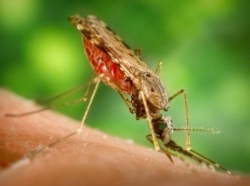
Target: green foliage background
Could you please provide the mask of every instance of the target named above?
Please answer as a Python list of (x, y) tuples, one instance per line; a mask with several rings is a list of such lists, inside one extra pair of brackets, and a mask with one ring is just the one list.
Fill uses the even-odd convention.
[[(163, 61), (163, 67), (161, 73), (161, 78), (165, 85), (170, 96), (182, 88), (186, 90), (188, 97), (191, 127), (215, 128), (222, 131), (220, 135), (200, 134), (192, 134), (191, 142), (194, 149), (233, 171), (250, 173), (250, 123), (249, 110), (250, 98), (249, 94), (250, 90), (249, 66), (250, 60), (250, 1), (230, 0), (180, 1), (152, 1), (146, 0), (124, 1), (97, 1), (75, 0), (71, 1), (25, 0), (0, 0), (0, 7), (0, 85), (30, 99), (38, 100), (45, 99), (74, 87), (83, 83), (87, 83), (93, 73), (82, 49), (80, 34), (67, 20), (67, 16), (78, 13), (84, 16), (92, 13), (103, 20), (133, 48), (141, 48), (144, 61), (154, 70), (159, 60)], [(99, 90), (86, 122), (88, 125), (119, 137), (127, 139), (132, 139), (137, 143), (150, 146), (145, 137), (149, 132), (146, 120), (136, 121), (118, 94), (107, 86), (102, 85)], [(175, 127), (185, 126), (183, 98), (179, 97), (172, 101), (170, 110), (164, 114), (172, 116)], [(59, 109), (70, 116), (80, 120), (84, 111), (86, 104)], [(174, 133), (172, 138), (184, 147), (185, 141), (185, 133)], [(73, 100), (82, 96), (84, 91), (66, 99)]]

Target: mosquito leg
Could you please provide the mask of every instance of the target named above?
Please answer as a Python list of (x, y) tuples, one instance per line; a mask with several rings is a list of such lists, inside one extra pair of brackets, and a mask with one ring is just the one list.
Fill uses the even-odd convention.
[(134, 110), (132, 106), (131, 107), (131, 103), (130, 100), (126, 98), (122, 92), (118, 91), (119, 94), (122, 98), (129, 109), (129, 110), (133, 115), (134, 111)]
[(155, 72), (158, 76), (161, 69), (162, 65), (162, 61), (160, 61), (157, 66), (157, 67)]
[(141, 98), (142, 98), (146, 113), (149, 126), (152, 137), (153, 143), (156, 151), (160, 151), (160, 149), (158, 141), (157, 141), (153, 126), (152, 121), (151, 123), (151, 118), (147, 104), (145, 96), (143, 92), (141, 91), (139, 91), (139, 94)]
[[(96, 84), (96, 85), (90, 98), (90, 100), (87, 106), (87, 108), (85, 112), (79, 127), (76, 131), (67, 135), (52, 143), (51, 143), (48, 145), (40, 149), (32, 151), (25, 156), (29, 158), (30, 159), (31, 159), (37, 155), (38, 154), (49, 148), (50, 148), (63, 141), (76, 134), (80, 134), (82, 130), (82, 128), (83, 126), (88, 113), (92, 102), (97, 90), (100, 83), (100, 78), (98, 78)], [(88, 89), (87, 92), (89, 91)]]
[(84, 101), (85, 102), (86, 100), (82, 98), (77, 100), (76, 100), (68, 102), (67, 102), (60, 104), (49, 106), (36, 110), (28, 112), (18, 114), (14, 114), (8, 113), (4, 115), (7, 117), (21, 117), (30, 115), (41, 112), (46, 110), (59, 108), (65, 106), (73, 105)]
[[(69, 95), (85, 87), (86, 85), (85, 83), (84, 85), (80, 85), (72, 89), (62, 93), (46, 100), (36, 102), (39, 104), (46, 105), (54, 101), (67, 95)], [(92, 83), (92, 79), (88, 82), (87, 86), (88, 86)]]
[(188, 109), (187, 96), (185, 91), (183, 90), (185, 89), (183, 89), (179, 91), (173, 95), (174, 96), (169, 97), (169, 102), (170, 102), (175, 98), (181, 94), (183, 94), (184, 98), (185, 113), (186, 117), (186, 148), (187, 150), (191, 150), (191, 144), (190, 135), (190, 131), (189, 118)]
[[(31, 152), (26, 155), (27, 158), (31, 159), (35, 157), (38, 154), (44, 151), (49, 148), (50, 148), (63, 141), (76, 134), (80, 134), (86, 118), (89, 111), (91, 105), (93, 101), (93, 99), (95, 95), (97, 90), (100, 83), (100, 78), (94, 79), (96, 80), (91, 81), (89, 85), (92, 83), (96, 83), (95, 87), (91, 96), (85, 112), (80, 125), (78, 129), (76, 131), (69, 134), (52, 143), (51, 143), (40, 149), (31, 151)], [(87, 91), (85, 94), (89, 92), (89, 87)], [(84, 98), (80, 99), (83, 100), (84, 100)]]
[[(92, 77), (90, 81), (88, 83), (87, 91), (85, 92), (84, 97), (78, 100), (57, 105), (46, 106), (40, 109), (35, 110), (28, 112), (14, 114), (12, 113), (6, 113), (5, 116), (8, 117), (21, 117), (30, 115), (41, 112), (46, 110), (59, 108), (66, 105), (72, 105), (83, 101), (87, 101), (87, 95), (89, 91), (91, 83), (95, 83), (95, 79)], [(45, 101), (44, 102), (44, 103), (53, 102), (53, 101), (66, 95), (68, 95), (81, 89), (86, 85), (81, 85), (79, 86), (74, 88), (66, 92), (60, 94), (56, 96)]]
[(100, 78), (97, 78), (97, 81), (94, 89), (92, 94), (90, 98), (90, 100), (88, 104), (85, 112), (81, 121), (79, 128), (77, 129), (77, 133), (80, 134), (82, 130), (82, 128), (86, 119), (88, 113), (90, 109), (90, 107), (93, 101), (94, 97), (96, 93), (101, 80)]
[(86, 101), (88, 100), (88, 96), (90, 89), (91, 85), (95, 83), (97, 83), (99, 78), (98, 77), (94, 77), (94, 75), (92, 75), (91, 79), (87, 84), (87, 86), (88, 84), (87, 89), (83, 97), (83, 100)]

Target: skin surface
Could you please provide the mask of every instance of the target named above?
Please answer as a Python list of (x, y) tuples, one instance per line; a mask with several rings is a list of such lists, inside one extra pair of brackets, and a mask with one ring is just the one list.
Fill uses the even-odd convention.
[(78, 126), (79, 122), (57, 113), (54, 111), (46, 111), (23, 117), (5, 117), (4, 113), (20, 113), (34, 110), (38, 108), (34, 103), (19, 97), (1, 88), (0, 93), (0, 164), (2, 169), (0, 175), (0, 185), (102, 185), (178, 185), (225, 185), (250, 185), (250, 181), (249, 177), (245, 177), (233, 176), (222, 173), (212, 171), (208, 168), (192, 164), (175, 157), (173, 157), (175, 165), (171, 164), (168, 158), (164, 154), (135, 144), (130, 141), (115, 138), (97, 130), (84, 126), (83, 131), (80, 135), (75, 135), (40, 153), (31, 159), (22, 157), (31, 151), (45, 146), (76, 130)]

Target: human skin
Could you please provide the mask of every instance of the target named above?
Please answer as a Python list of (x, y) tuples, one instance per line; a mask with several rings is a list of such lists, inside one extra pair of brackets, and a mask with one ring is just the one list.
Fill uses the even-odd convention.
[(192, 185), (196, 184), (203, 185), (250, 185), (250, 179), (246, 176), (234, 176), (214, 171), (210, 169), (181, 160), (177, 157), (173, 157), (174, 164), (171, 164), (167, 156), (162, 153), (135, 144), (128, 140), (116, 138), (97, 130), (84, 126), (81, 134), (77, 134), (37, 154), (31, 158), (23, 158), (27, 153), (43, 147), (63, 137), (77, 129), (79, 122), (62, 115), (53, 111), (46, 111), (23, 117), (6, 117), (5, 113), (20, 113), (37, 109), (38, 107), (32, 102), (19, 97), (1, 88), (0, 93), (0, 164), (2, 169), (0, 176), (0, 185), (170, 185)]

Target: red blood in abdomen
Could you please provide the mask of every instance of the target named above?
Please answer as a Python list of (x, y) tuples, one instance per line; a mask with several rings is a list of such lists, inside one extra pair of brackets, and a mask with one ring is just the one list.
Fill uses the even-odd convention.
[(110, 56), (100, 49), (94, 44), (89, 41), (85, 36), (83, 40), (85, 47), (85, 51), (92, 67), (97, 74), (99, 75), (103, 82), (110, 86), (114, 88), (114, 86), (112, 86), (112, 84), (116, 86), (121, 91), (126, 93), (131, 94), (132, 88), (132, 82), (125, 76), (124, 72), (120, 69), (118, 64), (113, 62)]

